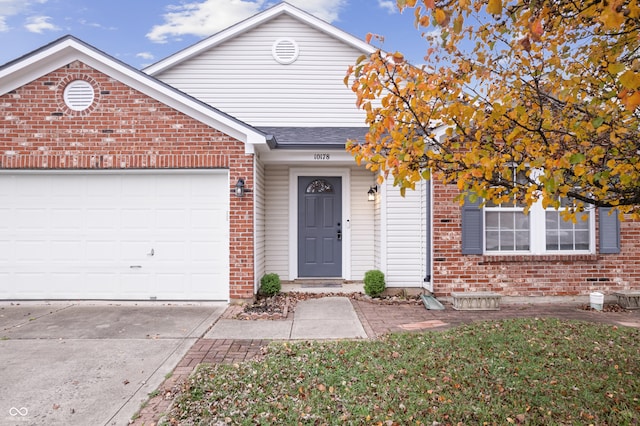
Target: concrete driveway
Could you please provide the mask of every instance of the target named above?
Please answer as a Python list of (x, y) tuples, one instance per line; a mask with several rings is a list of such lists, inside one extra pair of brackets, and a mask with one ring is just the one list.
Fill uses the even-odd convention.
[(224, 311), (226, 303), (143, 303), (35, 302), (0, 302), (0, 425), (125, 425), (177, 364), (194, 342), (205, 333)]

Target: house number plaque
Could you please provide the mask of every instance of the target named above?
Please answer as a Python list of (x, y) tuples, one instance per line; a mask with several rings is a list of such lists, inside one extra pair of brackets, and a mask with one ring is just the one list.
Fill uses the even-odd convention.
[(313, 159), (316, 160), (321, 161), (325, 160), (330, 160), (330, 154), (328, 153), (314, 153), (313, 155)]

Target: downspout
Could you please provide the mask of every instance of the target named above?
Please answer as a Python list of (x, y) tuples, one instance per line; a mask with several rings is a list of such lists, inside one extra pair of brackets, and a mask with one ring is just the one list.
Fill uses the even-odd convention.
[(428, 179), (425, 191), (426, 201), (425, 218), (426, 222), (425, 243), (426, 247), (425, 254), (426, 252), (425, 261), (425, 274), (423, 288), (427, 288), (427, 285), (431, 284), (431, 291), (432, 289), (432, 226), (432, 189), (431, 191), (432, 181)]

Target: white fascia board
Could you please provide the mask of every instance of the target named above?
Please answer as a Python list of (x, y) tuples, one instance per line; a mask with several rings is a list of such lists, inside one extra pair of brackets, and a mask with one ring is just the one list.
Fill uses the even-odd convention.
[(18, 60), (5, 67), (0, 70), (0, 95), (3, 95), (35, 80), (46, 74), (66, 65), (75, 59), (76, 54), (77, 44), (71, 40), (67, 40), (55, 45), (48, 49), (44, 49), (24, 58), (23, 60)]
[(152, 77), (146, 75), (87, 46), (72, 39), (67, 39), (62, 42), (28, 57), (23, 61), (19, 61), (0, 71), (0, 94), (6, 93), (45, 75), (76, 60), (80, 61), (134, 89), (228, 135), (245, 143), (246, 153), (253, 153), (255, 145), (266, 144), (266, 136), (250, 126), (232, 118), (168, 86)]
[(273, 18), (285, 13), (300, 20), (317, 29), (332, 36), (361, 51), (369, 54), (375, 52), (376, 48), (362, 40), (343, 31), (328, 23), (286, 3), (281, 3), (273, 7), (255, 15), (174, 54), (144, 69), (143, 72), (152, 75), (156, 75), (178, 64), (255, 27)]
[(352, 166), (356, 164), (353, 156), (344, 150), (328, 149), (319, 148), (315, 149), (277, 149), (265, 151), (261, 150), (259, 155), (261, 160), (265, 165), (272, 164), (304, 165), (307, 166), (332, 166), (336, 165), (345, 166)]

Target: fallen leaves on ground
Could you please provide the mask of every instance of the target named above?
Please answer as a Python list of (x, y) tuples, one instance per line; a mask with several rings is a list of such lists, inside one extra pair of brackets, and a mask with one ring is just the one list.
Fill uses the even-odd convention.
[(640, 330), (609, 325), (538, 318), (520, 319), (469, 324), (440, 333), (422, 333), (392, 334), (377, 340), (324, 342), (288, 342), (271, 344), (261, 362), (247, 362), (234, 365), (202, 365), (183, 386), (170, 415), (177, 424), (369, 424), (408, 424), (419, 425), (444, 424), (637, 424), (640, 420)]

